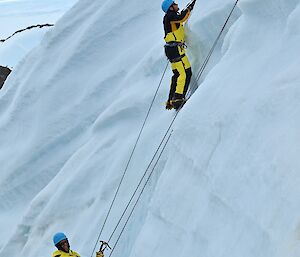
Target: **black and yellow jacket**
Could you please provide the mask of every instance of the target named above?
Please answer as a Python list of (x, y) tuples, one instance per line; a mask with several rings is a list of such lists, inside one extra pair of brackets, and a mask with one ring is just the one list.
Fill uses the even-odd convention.
[(189, 9), (185, 9), (180, 12), (180, 13), (170, 10), (165, 14), (163, 22), (164, 24), (165, 37), (164, 38), (166, 43), (174, 42), (183, 43), (184, 43), (185, 39), (184, 38), (184, 30), (183, 23), (187, 21), (190, 15), (190, 11)]
[(56, 251), (52, 254), (52, 257), (79, 257), (81, 256), (77, 253), (71, 250), (69, 250), (69, 253), (63, 252), (65, 251), (58, 250)]

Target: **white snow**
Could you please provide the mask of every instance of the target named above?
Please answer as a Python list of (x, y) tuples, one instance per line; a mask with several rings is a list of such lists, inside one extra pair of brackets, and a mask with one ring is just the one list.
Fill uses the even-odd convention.
[[(300, 4), (298, 0), (240, 0), (233, 16), (218, 45), (196, 92), (179, 113), (175, 121), (171, 138), (112, 256), (145, 257), (151, 256), (252, 257), (297, 257), (300, 253), (299, 183), (300, 121), (299, 87), (300, 47)], [(166, 64), (163, 52), (163, 32), (160, 2), (108, 0), (103, 1), (81, 0), (57, 22), (55, 27), (47, 33), (40, 44), (18, 64), (0, 92), (0, 170), (0, 256), (47, 257), (53, 252), (52, 237), (55, 232), (64, 231), (69, 237), (72, 248), (84, 257), (91, 256), (95, 242)], [(171, 72), (169, 68), (158, 94), (101, 238), (108, 239), (175, 114), (163, 108), (167, 97)], [(198, 1), (187, 27), (189, 51), (195, 76), (234, 4), (232, 0)], [(122, 228), (122, 223), (109, 243), (114, 244)], [(181, 6), (187, 3), (179, 0)]]
[[(1, 26), (0, 31), (0, 39), (5, 39), (12, 35), (15, 32), (33, 25), (42, 24), (54, 24), (77, 0), (51, 0), (53, 1), (45, 0), (0, 0), (0, 22)], [(44, 35), (49, 29), (51, 27), (44, 27), (25, 31), (17, 34), (12, 38), (4, 42), (5, 43), (0, 42), (0, 65), (14, 68), (21, 59), (31, 50), (38, 45)]]

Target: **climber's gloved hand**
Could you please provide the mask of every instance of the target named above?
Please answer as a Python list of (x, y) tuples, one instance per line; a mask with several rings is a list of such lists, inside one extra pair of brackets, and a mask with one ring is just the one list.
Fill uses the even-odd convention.
[(194, 0), (187, 5), (187, 10), (188, 8), (191, 12), (193, 10), (196, 0)]
[(96, 257), (104, 257), (104, 254), (103, 253), (99, 251), (100, 252), (96, 252)]

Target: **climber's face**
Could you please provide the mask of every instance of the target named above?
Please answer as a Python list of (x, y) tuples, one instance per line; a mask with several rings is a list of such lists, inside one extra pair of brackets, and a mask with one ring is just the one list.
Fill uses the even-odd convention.
[(173, 10), (177, 12), (178, 10), (179, 12), (179, 9), (178, 4), (174, 2), (171, 7), (172, 9), (173, 7)]
[(65, 252), (69, 252), (70, 247), (68, 241), (69, 240), (61, 240), (63, 241), (59, 241), (61, 242), (59, 243)]

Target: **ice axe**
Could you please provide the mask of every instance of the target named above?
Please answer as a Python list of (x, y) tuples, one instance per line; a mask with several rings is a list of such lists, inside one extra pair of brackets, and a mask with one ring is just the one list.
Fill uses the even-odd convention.
[(108, 243), (109, 242), (101, 241), (100, 240), (101, 245), (99, 251), (99, 252), (104, 253), (104, 252), (107, 248), (111, 249), (111, 248)]
[(186, 8), (190, 8), (188, 7), (192, 6), (192, 10), (196, 2), (196, 0), (192, 0), (187, 4)]

